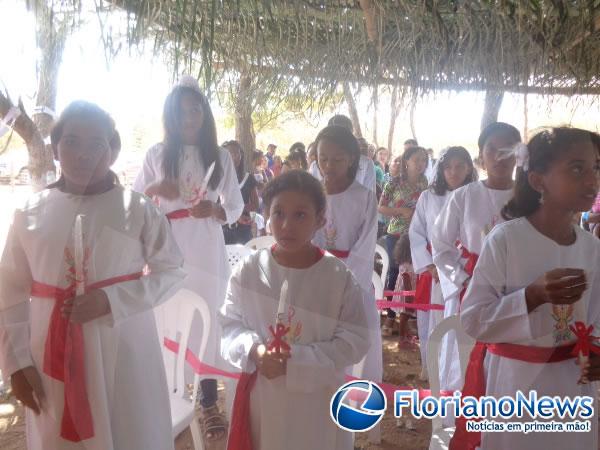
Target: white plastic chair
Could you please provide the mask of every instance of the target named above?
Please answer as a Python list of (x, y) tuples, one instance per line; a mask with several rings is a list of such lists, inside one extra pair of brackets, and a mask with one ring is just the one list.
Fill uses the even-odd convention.
[(372, 279), (372, 284), (374, 289), (375, 295), (376, 300), (380, 300), (383, 299), (384, 288), (384, 284), (381, 278), (377, 272), (373, 270)]
[[(427, 365), (428, 369), (431, 394), (433, 396), (440, 397), (439, 359), (439, 355), (442, 339), (449, 331), (454, 330), (455, 332), (458, 345), (461, 374), (463, 381), (464, 379), (470, 353), (476, 341), (466, 334), (461, 325), (460, 320), (458, 315), (452, 315), (441, 321), (433, 331), (429, 337), (427, 351)], [(444, 427), (441, 417), (434, 417), (432, 420), (432, 434), (429, 447), (429, 450), (447, 450), (456, 427)]]
[[(375, 254), (379, 256), (382, 261), (382, 266), (381, 279), (384, 286), (385, 286), (386, 281), (390, 263), (389, 257), (386, 250), (380, 245), (376, 243), (375, 250)], [(378, 297), (381, 298), (383, 297)]]
[(206, 348), (210, 331), (210, 311), (205, 300), (193, 292), (186, 289), (180, 289), (168, 302), (178, 302), (177, 319), (170, 322), (159, 306), (155, 311), (161, 342), (169, 326), (173, 327), (174, 335), (178, 337), (179, 350), (176, 355), (169, 350), (164, 351), (169, 391), (172, 422), (172, 433), (174, 439), (189, 426), (191, 431), (194, 446), (194, 450), (204, 450), (204, 445), (198, 422), (195, 416), (195, 408), (200, 379), (200, 375), (194, 373), (193, 382), (193, 389), (190, 397), (185, 380), (186, 357), (188, 343), (192, 328), (192, 324), (196, 311), (200, 316), (202, 323), (202, 330), (199, 349), (195, 356), (202, 361)]
[(273, 236), (268, 235), (266, 236), (262, 236), (252, 239), (245, 244), (245, 246), (253, 250), (259, 250), (265, 248), (270, 248), (276, 242)]
[(232, 269), (242, 260), (248, 255), (254, 251), (252, 249), (243, 245), (239, 244), (232, 244), (230, 245), (226, 245), (226, 249), (228, 257), (228, 261)]

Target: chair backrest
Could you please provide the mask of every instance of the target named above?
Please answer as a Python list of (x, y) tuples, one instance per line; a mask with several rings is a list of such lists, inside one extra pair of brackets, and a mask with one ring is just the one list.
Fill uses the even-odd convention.
[(275, 241), (274, 236), (268, 235), (266, 236), (262, 236), (252, 239), (245, 244), (245, 246), (253, 250), (259, 250), (265, 248), (270, 248), (274, 243), (275, 245)]
[[(199, 347), (195, 354), (198, 360), (202, 361), (208, 341), (210, 330), (210, 310), (205, 300), (197, 294), (187, 289), (180, 289), (172, 298), (167, 301), (168, 306), (161, 305), (154, 310), (162, 346), (164, 336), (173, 337), (178, 341), (179, 350), (176, 355), (168, 349), (164, 349), (164, 358), (169, 390), (176, 393), (183, 398), (189, 399), (185, 377), (186, 370), (186, 356), (194, 318), (197, 312), (202, 322), (201, 334)], [(192, 401), (195, 402), (199, 384), (200, 376), (194, 372)], [(197, 336), (198, 330), (196, 326), (193, 333)]]
[(382, 268), (381, 277), (384, 287), (385, 285), (387, 276), (389, 269), (390, 264), (389, 257), (386, 250), (380, 245), (376, 243), (375, 250), (375, 254), (381, 258), (382, 262)]
[(373, 271), (372, 278), (372, 283), (374, 288), (375, 296), (376, 300), (380, 300), (384, 299), (384, 285), (379, 275), (376, 271)]
[(232, 245), (226, 245), (226, 249), (228, 257), (228, 261), (231, 268), (235, 267), (242, 259), (253, 252), (251, 248), (238, 244)]
[[(439, 359), (439, 355), (442, 339), (449, 331), (453, 330), (456, 336), (458, 347), (462, 380), (464, 378), (470, 354), (475, 342), (473, 338), (466, 334), (460, 323), (460, 319), (458, 315), (452, 315), (442, 320), (432, 332), (428, 339), (427, 350), (427, 363), (429, 382), (432, 396), (440, 397)], [(437, 429), (442, 427), (442, 419), (438, 417), (432, 418), (432, 428)]]

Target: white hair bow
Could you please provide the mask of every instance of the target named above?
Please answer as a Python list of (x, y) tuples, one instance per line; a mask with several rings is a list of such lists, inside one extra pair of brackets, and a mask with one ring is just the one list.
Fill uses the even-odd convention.
[(199, 93), (201, 93), (201, 90), (197, 80), (192, 76), (184, 73), (175, 85), (174, 87), (186, 87), (194, 90), (198, 92)]
[(4, 117), (5, 118), (0, 118), (0, 137), (7, 133), (9, 130), (13, 128), (15, 123), (17, 119), (21, 114), (21, 109), (15, 106), (12, 106)]
[(514, 147), (517, 163), (517, 167), (521, 167), (523, 171), (529, 171), (529, 151), (527, 145), (523, 143), (519, 143)]

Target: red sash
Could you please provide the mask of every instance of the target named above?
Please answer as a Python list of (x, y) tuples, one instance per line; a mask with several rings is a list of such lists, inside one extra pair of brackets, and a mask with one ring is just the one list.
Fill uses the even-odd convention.
[[(556, 347), (541, 347), (502, 343), (498, 344), (488, 344), (477, 342), (471, 353), (465, 376), (465, 383), (461, 394), (462, 398), (469, 396), (479, 398), (486, 394), (486, 382), (484, 372), (484, 360), (487, 352), (500, 356), (521, 361), (540, 364), (560, 362), (574, 358), (577, 354), (573, 354), (576, 344), (567, 345)], [(449, 450), (473, 450), (481, 444), (481, 434), (477, 432), (467, 432), (466, 427), (467, 418), (461, 417), (456, 418), (456, 429), (449, 446)]]
[(250, 395), (256, 381), (258, 371), (251, 373), (243, 372), (238, 382), (235, 395), (232, 415), (228, 441), (227, 450), (252, 450), (251, 422), (250, 415)]
[[(84, 338), (81, 324), (72, 323), (62, 316), (61, 309), (66, 300), (75, 297), (76, 293), (74, 284), (66, 288), (61, 288), (34, 281), (31, 288), (31, 296), (56, 300), (51, 314), (45, 346), (43, 371), (49, 376), (64, 383), (64, 407), (61, 425), (61, 437), (70, 441), (77, 442), (94, 437), (93, 422), (87, 394), (84, 359)], [(95, 283), (86, 287), (86, 292), (122, 282), (139, 279), (143, 274), (139, 273), (116, 277)]]
[[(464, 268), (465, 272), (470, 276), (473, 276), (475, 266), (478, 260), (479, 256), (478, 254), (472, 253), (461, 244), (459, 244), (459, 248), (461, 251), (461, 257), (467, 259)], [(460, 293), (459, 299), (461, 304), (467, 289), (467, 287), (463, 287)]]
[(185, 218), (192, 217), (189, 209), (180, 209), (178, 210), (172, 211), (166, 214), (166, 217), (170, 220), (181, 219)]
[(326, 251), (340, 259), (345, 259), (349, 257), (350, 251), (348, 250), (341, 250), (327, 249)]
[[(430, 271), (426, 269), (426, 271), (417, 275), (415, 291), (414, 303), (419, 304), (430, 304), (431, 300), (431, 296), (433, 281), (433, 277)], [(426, 249), (431, 255), (431, 246), (428, 242)]]

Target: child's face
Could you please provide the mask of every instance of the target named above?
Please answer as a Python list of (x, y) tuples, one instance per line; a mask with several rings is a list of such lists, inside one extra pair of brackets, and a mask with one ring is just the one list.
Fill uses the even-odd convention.
[(418, 151), (412, 155), (406, 162), (407, 166), (407, 171), (409, 174), (420, 175), (424, 174), (425, 170), (427, 169), (428, 159), (427, 154), (423, 151)]
[(301, 170), (302, 168), (300, 161), (296, 160), (289, 160), (290, 171), (291, 170)]
[(354, 158), (335, 143), (330, 141), (327, 139), (320, 140), (317, 148), (318, 162), (319, 167), (325, 182), (341, 183), (348, 180), (349, 176), (349, 171), (354, 161)]
[(284, 191), (273, 198), (270, 208), (270, 224), (273, 235), (278, 245), (288, 251), (297, 251), (309, 244), (317, 230), (324, 225), (324, 221), (323, 214), (317, 214), (314, 203), (308, 195), (294, 191)]
[(469, 174), (471, 172), (471, 168), (468, 163), (461, 158), (451, 158), (450, 160), (444, 163), (444, 170), (443, 174), (447, 185), (450, 190), (454, 190), (460, 187), (464, 182), (466, 178)]
[(242, 156), (239, 150), (233, 146), (228, 146), (227, 148), (229, 152), (235, 167), (237, 168), (240, 164)]
[(590, 210), (595, 201), (598, 189), (600, 161), (597, 150), (590, 141), (576, 143), (556, 161), (552, 164), (545, 174), (540, 175), (533, 172), (529, 175), (531, 184), (542, 192), (545, 206), (576, 212), (586, 211)]
[(89, 120), (71, 119), (65, 123), (62, 134), (55, 149), (55, 158), (60, 161), (62, 174), (69, 183), (83, 188), (99, 183), (105, 179), (111, 166), (116, 159), (118, 152), (111, 149), (109, 139), (105, 128)]
[(183, 143), (187, 145), (194, 145), (198, 143), (198, 141), (204, 118), (204, 111), (202, 105), (193, 95), (187, 93), (182, 95), (180, 105), (180, 113), (181, 135)]
[(387, 150), (379, 150), (377, 153), (377, 159), (380, 164), (385, 167), (389, 159), (389, 151)]
[(402, 166), (402, 158), (398, 157), (400, 158), (395, 158), (392, 162), (390, 166), (390, 174), (392, 177), (396, 177), (400, 175)]
[(505, 133), (492, 134), (486, 141), (481, 153), (483, 168), (487, 173), (488, 177), (503, 180), (511, 180), (514, 169), (516, 163), (516, 159), (514, 155), (506, 158), (501, 150), (512, 147), (519, 142), (513, 137)]

